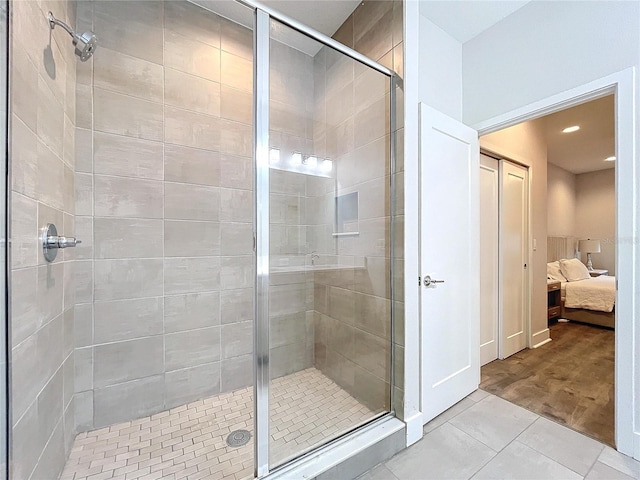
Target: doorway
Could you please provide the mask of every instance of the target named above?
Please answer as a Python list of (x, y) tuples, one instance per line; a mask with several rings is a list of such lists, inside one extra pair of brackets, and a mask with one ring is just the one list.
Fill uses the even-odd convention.
[[(614, 97), (609, 95), (490, 134), (487, 143), (496, 151), (508, 154), (516, 142), (524, 142), (526, 152), (544, 152), (545, 156), (529, 157), (532, 167), (532, 228), (529, 242), (534, 263), (529, 348), (510, 358), (489, 363), (482, 368), (481, 388), (614, 446), (614, 391), (615, 327), (616, 222), (615, 157), (616, 151)], [(537, 288), (546, 271), (534, 268), (546, 261), (547, 289)], [(595, 305), (593, 299), (601, 295), (607, 298), (606, 305)], [(499, 278), (498, 285), (511, 284), (508, 278)], [(497, 317), (502, 323), (504, 310), (499, 308)], [(580, 274), (571, 270), (572, 265), (580, 270)], [(484, 361), (492, 357), (485, 351)], [(603, 287), (599, 293), (591, 289)], [(509, 295), (503, 288), (500, 294)], [(483, 325), (482, 332), (490, 331)], [(493, 217), (485, 222), (494, 223)]]

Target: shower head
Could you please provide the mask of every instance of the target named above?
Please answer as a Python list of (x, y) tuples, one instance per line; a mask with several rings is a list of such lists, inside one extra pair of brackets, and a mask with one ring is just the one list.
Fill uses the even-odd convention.
[(72, 42), (75, 47), (75, 53), (79, 56), (81, 61), (84, 62), (91, 58), (97, 46), (97, 38), (94, 33), (89, 31), (79, 35), (74, 31), (65, 23), (55, 18), (51, 11), (48, 14), (48, 18), (51, 30), (57, 25), (64, 29), (72, 38)]
[(76, 35), (74, 38), (73, 43), (75, 46), (75, 53), (79, 56), (81, 61), (84, 62), (88, 60), (93, 54), (97, 46), (97, 39), (96, 35), (89, 31), (84, 33), (81, 35)]

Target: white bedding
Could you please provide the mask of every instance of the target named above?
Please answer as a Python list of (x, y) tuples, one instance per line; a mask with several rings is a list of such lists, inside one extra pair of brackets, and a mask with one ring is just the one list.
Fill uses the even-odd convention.
[(612, 312), (614, 308), (616, 293), (614, 276), (606, 276), (602, 275), (600, 276), (573, 282), (567, 282), (563, 285), (565, 292), (565, 307), (570, 308), (581, 308), (591, 310), (606, 312)]

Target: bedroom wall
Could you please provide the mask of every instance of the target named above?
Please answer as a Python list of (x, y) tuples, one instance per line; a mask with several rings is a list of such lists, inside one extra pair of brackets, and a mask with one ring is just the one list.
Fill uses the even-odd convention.
[(554, 164), (548, 163), (547, 170), (547, 228), (549, 236), (575, 236), (576, 224), (576, 175)]
[(549, 338), (547, 323), (546, 248), (547, 226), (547, 146), (545, 140), (543, 124), (539, 121), (530, 121), (481, 137), (480, 142), (481, 147), (529, 167), (530, 183), (531, 218), (532, 238), (537, 239), (537, 250), (532, 252), (532, 290), (531, 345), (536, 345)]
[[(608, 269), (610, 275), (615, 275), (615, 169), (609, 169), (576, 175), (576, 206), (575, 223), (576, 227), (575, 234), (579, 238), (590, 238), (599, 239), (601, 243), (601, 254), (592, 254), (594, 268), (601, 269)], [(582, 261), (586, 263), (586, 254), (582, 253)]]

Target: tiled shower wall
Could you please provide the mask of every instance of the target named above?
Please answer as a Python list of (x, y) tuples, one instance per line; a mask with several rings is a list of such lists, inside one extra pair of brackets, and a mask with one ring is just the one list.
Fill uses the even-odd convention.
[[(75, 338), (77, 419), (81, 431), (143, 416), (217, 393), (244, 387), (252, 383), (253, 292), (252, 81), (252, 32), (187, 2), (134, 1), (128, 2), (95, 1), (79, 3), (78, 29), (92, 29), (102, 42), (92, 61), (78, 65), (78, 115), (76, 189), (77, 235), (85, 241), (78, 250)], [(305, 140), (307, 133), (290, 113), (299, 107), (301, 100), (284, 80), (271, 88), (275, 104), (273, 132), (284, 146)], [(313, 345), (304, 338), (274, 338), (273, 372), (290, 373), (289, 352)], [(311, 58), (277, 45), (271, 50), (288, 58), (286, 74), (310, 70)], [(310, 366), (311, 354), (303, 354), (299, 369)], [(300, 225), (302, 210), (288, 218)], [(283, 357), (279, 371), (277, 355)]]
[[(44, 478), (61, 469), (76, 428), (85, 430), (141, 416), (201, 397), (250, 385), (252, 379), (253, 263), (252, 250), (251, 69), (252, 33), (185, 2), (78, 2), (77, 19), (74, 2), (40, 2), (14, 1), (12, 63), (12, 325), (14, 468), (15, 478)], [(348, 288), (329, 274), (277, 274), (272, 276), (271, 363), (273, 378), (323, 361), (314, 338), (315, 283), (324, 287), (324, 299), (334, 307), (342, 301), (341, 293), (364, 298), (383, 308), (359, 310), (377, 320), (388, 319), (388, 285), (368, 285), (363, 273), (352, 269), (354, 279)], [(357, 245), (336, 247), (331, 225), (319, 223), (323, 207), (312, 199), (333, 191), (334, 181), (273, 170), (271, 188), (273, 254), (302, 258), (313, 251), (352, 254)], [(314, 88), (319, 60), (274, 43), (271, 57), (277, 61), (272, 78), (272, 146), (322, 155), (314, 136), (318, 111)], [(401, 2), (364, 2), (336, 34), (336, 38), (401, 72)], [(93, 29), (101, 42), (94, 59), (80, 64), (64, 32), (56, 30), (50, 40), (45, 14), (49, 9), (82, 31)], [(55, 263), (45, 266), (37, 239), (38, 227), (52, 220), (65, 235), (76, 235), (85, 242), (75, 250), (62, 251)], [(380, 278), (390, 252), (368, 254), (372, 278)], [(373, 365), (344, 357), (368, 375), (389, 377), (379, 372), (380, 359)], [(396, 327), (402, 328), (401, 282), (394, 285)], [(333, 332), (348, 326), (352, 334), (375, 333), (342, 321)], [(335, 155), (338, 138), (327, 134), (326, 155)], [(397, 172), (390, 172), (401, 187), (402, 157), (399, 151)], [(402, 233), (402, 203), (397, 201), (398, 232)], [(402, 250), (394, 252), (401, 281)], [(367, 343), (377, 348), (387, 332)], [(350, 86), (363, 79), (354, 72)], [(385, 235), (388, 241), (388, 220), (383, 220)], [(398, 130), (398, 145), (402, 146), (402, 129)], [(376, 249), (375, 241), (364, 246)]]
[(246, 386), (252, 383), (253, 260), (252, 251), (252, 32), (186, 2), (135, 1), (129, 2), (96, 1), (80, 3), (78, 25), (93, 29), (102, 42), (92, 62), (78, 66), (78, 102), (83, 107), (78, 116), (78, 166), (76, 176), (77, 234), (86, 241), (78, 252), (78, 286), (76, 312), (76, 373), (77, 415), (81, 431), (135, 418), (221, 392)]
[[(313, 124), (310, 120), (314, 114), (313, 91), (313, 57), (275, 41), (270, 41), (270, 146), (279, 149), (282, 163), (286, 162), (293, 152), (313, 154)], [(313, 308), (312, 287), (313, 276), (303, 271), (275, 273), (273, 268), (270, 275), (269, 305), (270, 341), (270, 377), (275, 378), (302, 370), (313, 366), (313, 340), (312, 317)], [(308, 175), (272, 168), (270, 172), (269, 198), (270, 202), (270, 266), (275, 267), (282, 264), (304, 266), (309, 252), (307, 234), (307, 225), (312, 214), (308, 208)]]
[(61, 471), (74, 439), (74, 382), (73, 325), (74, 321), (73, 250), (61, 251), (54, 263), (45, 263), (39, 242), (39, 229), (47, 223), (55, 223), (60, 234), (74, 235), (74, 189), (75, 57), (69, 36), (59, 27), (51, 34), (46, 16), (49, 9), (63, 21), (75, 23), (76, 2), (12, 1), (11, 46), (11, 185), (11, 324), (12, 452), (12, 479), (50, 479)]
[[(339, 55), (326, 47), (314, 59), (317, 122), (314, 147), (335, 159), (337, 195), (359, 191), (359, 235), (340, 238), (333, 242), (318, 242), (312, 247), (328, 255), (365, 257), (365, 268), (343, 269), (337, 272), (315, 274), (314, 299), (315, 363), (323, 372), (372, 409), (388, 408), (390, 340), (392, 332), (389, 320), (392, 308), (395, 316), (395, 331), (396, 385), (396, 410), (401, 414), (402, 394), (403, 322), (403, 151), (403, 98), (401, 88), (396, 89), (397, 101), (396, 168), (391, 172), (389, 156), (391, 137), (386, 122), (389, 117), (389, 84), (385, 76)], [(402, 78), (402, 1), (372, 1), (362, 3), (337, 31), (334, 38), (397, 72)], [(324, 212), (315, 228), (332, 231), (334, 192), (320, 189), (315, 197), (316, 211)], [(395, 210), (391, 211), (389, 184), (395, 182), (397, 190)], [(395, 222), (395, 250), (390, 251), (391, 215)], [(396, 262), (393, 279), (389, 278), (391, 254)]]

